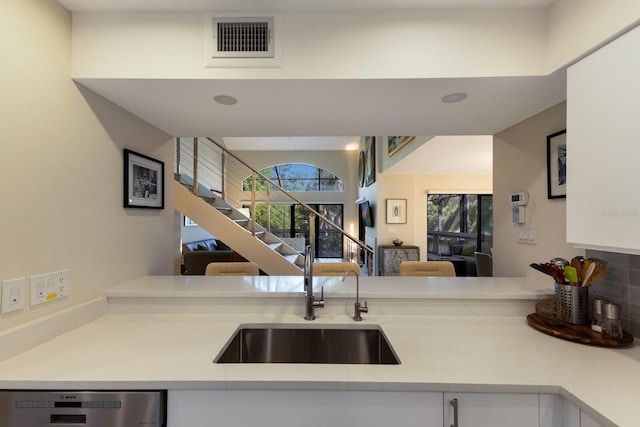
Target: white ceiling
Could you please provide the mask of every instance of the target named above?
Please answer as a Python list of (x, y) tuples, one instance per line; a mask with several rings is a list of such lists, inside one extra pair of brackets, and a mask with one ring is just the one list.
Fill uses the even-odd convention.
[[(565, 72), (561, 70), (550, 76), (473, 78), (346, 80), (261, 80), (215, 79), (211, 80), (79, 79), (80, 83), (173, 136), (205, 136), (222, 137), (230, 150), (342, 150), (366, 135), (491, 135), (564, 100), (566, 91)], [(393, 0), (192, 0), (57, 0), (71, 11), (163, 11), (260, 10), (301, 11), (417, 9), (437, 8), (547, 7), (556, 0)], [(444, 139), (416, 152), (401, 162), (402, 173), (458, 173), (479, 169), (491, 173), (490, 152), (478, 153), (479, 147), (488, 148), (473, 138)], [(453, 92), (468, 92), (468, 100), (455, 104), (443, 104), (440, 97)], [(213, 102), (213, 97), (220, 94), (231, 95), (238, 99), (237, 105), (225, 106)], [(462, 152), (474, 153), (469, 164), (455, 158)], [(437, 149), (439, 161), (433, 161)]]

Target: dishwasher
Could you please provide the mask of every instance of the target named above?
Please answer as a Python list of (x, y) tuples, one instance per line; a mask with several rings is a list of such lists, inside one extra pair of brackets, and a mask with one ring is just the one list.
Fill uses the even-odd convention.
[(166, 391), (98, 391), (38, 390), (0, 390), (0, 427), (43, 427), (50, 426), (125, 427), (139, 426), (152, 427), (166, 427), (166, 405), (167, 395)]

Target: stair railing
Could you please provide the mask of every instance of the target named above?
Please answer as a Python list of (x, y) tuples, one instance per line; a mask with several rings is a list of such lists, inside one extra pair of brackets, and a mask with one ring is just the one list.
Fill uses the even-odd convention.
[[(225, 200), (226, 190), (224, 183), (228, 163), (226, 160), (228, 155), (233, 159), (246, 168), (251, 171), (252, 178), (251, 183), (251, 200), (250, 231), (255, 235), (256, 230), (255, 221), (256, 206), (258, 202), (256, 195), (256, 179), (258, 177), (266, 183), (265, 195), (266, 199), (264, 202), (267, 207), (267, 216), (270, 215), (271, 194), (270, 190), (271, 186), (279, 190), (280, 193), (304, 208), (310, 215), (310, 225), (309, 229), (310, 235), (310, 243), (314, 244), (316, 238), (315, 233), (314, 218), (316, 217), (323, 221), (349, 242), (348, 246), (355, 245), (361, 249), (365, 255), (365, 264), (368, 270), (368, 274), (371, 274), (371, 260), (375, 251), (364, 243), (347, 233), (340, 227), (331, 220), (316, 210), (290, 193), (281, 186), (245, 162), (216, 141), (206, 136), (206, 140), (221, 150), (221, 186), (221, 190), (211, 190), (222, 195)], [(197, 177), (199, 158), (198, 153), (199, 138), (194, 137), (193, 168), (193, 185), (194, 191), (197, 195), (198, 181), (198, 175)], [(177, 138), (177, 159), (180, 160), (180, 138)], [(270, 220), (267, 226), (270, 227)]]

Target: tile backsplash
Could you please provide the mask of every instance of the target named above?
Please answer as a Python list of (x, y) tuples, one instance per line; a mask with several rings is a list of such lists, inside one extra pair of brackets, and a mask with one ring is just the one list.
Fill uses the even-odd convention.
[(591, 297), (601, 297), (615, 303), (620, 304), (622, 308), (623, 328), (628, 331), (635, 337), (640, 338), (640, 255), (634, 255), (593, 250), (586, 250), (586, 257), (593, 257), (602, 259), (608, 262), (606, 274), (601, 280), (592, 285), (588, 295)]

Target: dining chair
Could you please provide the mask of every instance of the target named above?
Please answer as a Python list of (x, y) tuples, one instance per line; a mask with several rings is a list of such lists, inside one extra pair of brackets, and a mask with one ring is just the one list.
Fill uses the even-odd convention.
[(214, 262), (208, 264), (205, 271), (206, 276), (216, 275), (217, 276), (255, 276), (259, 275), (259, 268), (257, 263), (253, 262)]
[(478, 277), (493, 277), (492, 266), (492, 257), (490, 254), (479, 252), (474, 252), (476, 268), (476, 273)]
[(348, 272), (346, 271), (353, 270), (359, 277), (361, 274), (361, 272), (359, 264), (352, 262), (313, 262), (313, 272), (314, 276), (342, 276)]
[(452, 277), (456, 277), (455, 269), (453, 263), (449, 261), (404, 261), (400, 263), (399, 276), (429, 276)]

